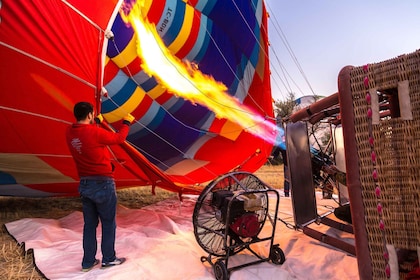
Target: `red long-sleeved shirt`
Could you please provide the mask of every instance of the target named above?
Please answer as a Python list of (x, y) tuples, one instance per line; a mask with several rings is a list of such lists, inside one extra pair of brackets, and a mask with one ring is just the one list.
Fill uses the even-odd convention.
[(104, 176), (113, 177), (113, 170), (111, 162), (111, 155), (108, 149), (107, 145), (119, 144), (124, 142), (128, 134), (129, 126), (125, 124), (121, 126), (120, 130), (115, 133), (106, 130), (93, 124), (73, 124), (67, 128), (66, 138), (68, 146), (76, 164), (79, 177), (92, 176)]

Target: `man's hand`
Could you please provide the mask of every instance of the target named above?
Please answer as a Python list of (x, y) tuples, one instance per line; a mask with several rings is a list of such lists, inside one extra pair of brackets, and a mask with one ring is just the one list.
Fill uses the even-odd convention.
[(103, 116), (100, 114), (95, 117), (95, 121), (98, 125), (99, 124), (103, 121)]
[(125, 124), (130, 125), (134, 120), (135, 119), (134, 116), (130, 115), (132, 114), (127, 114), (123, 119), (123, 123), (127, 123)]

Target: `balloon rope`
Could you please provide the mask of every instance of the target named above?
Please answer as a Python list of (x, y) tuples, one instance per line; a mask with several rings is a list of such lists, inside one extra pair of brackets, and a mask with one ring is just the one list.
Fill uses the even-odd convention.
[(0, 105), (0, 109), (17, 112), (20, 113), (29, 115), (34, 116), (51, 120), (64, 123), (67, 124), (71, 124), (71, 122), (56, 118), (45, 115), (40, 114), (28, 111), (18, 109), (14, 108), (12, 108)]

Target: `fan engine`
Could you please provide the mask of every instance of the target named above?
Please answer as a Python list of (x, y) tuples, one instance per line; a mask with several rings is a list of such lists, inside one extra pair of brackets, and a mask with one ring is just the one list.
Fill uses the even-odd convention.
[(236, 196), (235, 197), (233, 192), (228, 190), (221, 190), (213, 193), (212, 204), (215, 208), (215, 213), (216, 219), (223, 223), (226, 222), (232, 233), (244, 238), (249, 237), (254, 237), (258, 235), (260, 228), (260, 224), (257, 211), (262, 209), (262, 200), (260, 196), (255, 194), (247, 194)]

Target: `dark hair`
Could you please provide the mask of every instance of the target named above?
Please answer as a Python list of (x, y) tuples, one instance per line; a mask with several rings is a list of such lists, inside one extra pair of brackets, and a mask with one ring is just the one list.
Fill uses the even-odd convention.
[(93, 106), (91, 103), (87, 102), (80, 102), (76, 104), (75, 104), (73, 112), (75, 117), (77, 121), (85, 120), (89, 113), (93, 113)]

